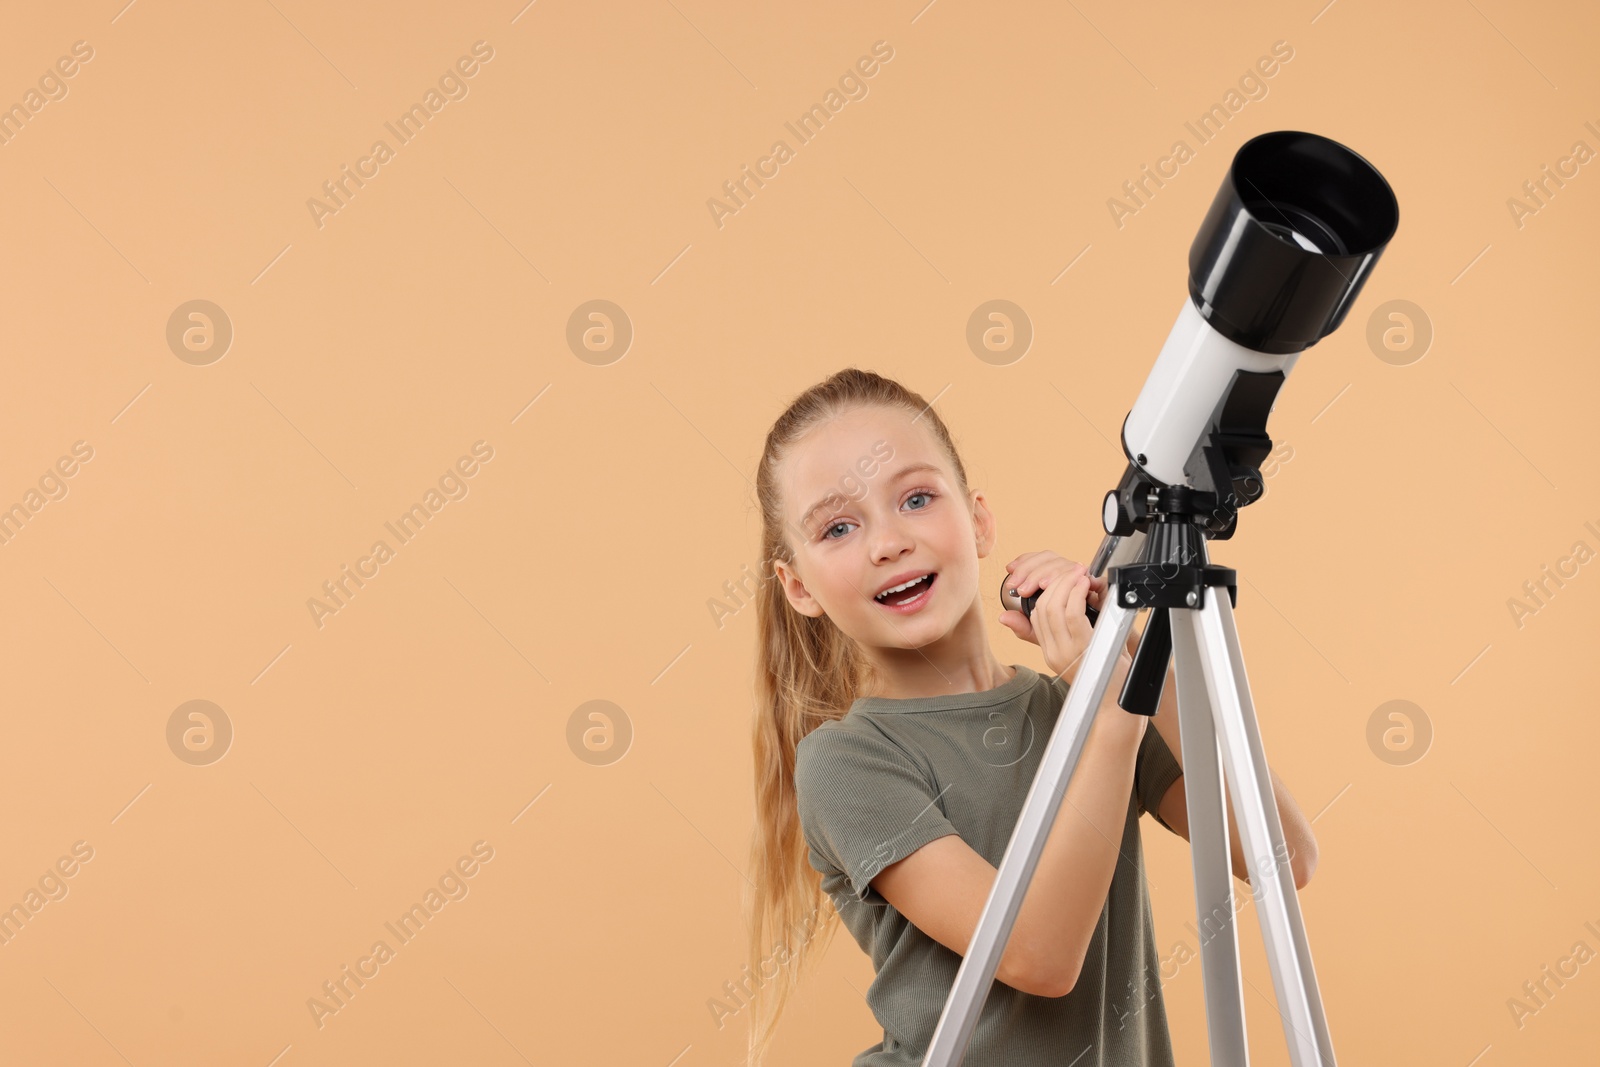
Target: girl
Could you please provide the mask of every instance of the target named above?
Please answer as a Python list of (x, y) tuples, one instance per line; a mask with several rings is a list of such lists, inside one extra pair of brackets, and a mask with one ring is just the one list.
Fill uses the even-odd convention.
[[(996, 524), (981, 491), (971, 491), (951, 434), (923, 397), (868, 371), (848, 367), (797, 397), (768, 433), (756, 480), (763, 520), (762, 555), (773, 567), (758, 591), (758, 704), (753, 733), (758, 818), (752, 851), (755, 893), (748, 912), (750, 963), (756, 981), (748, 1063), (760, 1067), (780, 1015), (808, 960), (831, 941), (837, 914), (872, 961), (876, 975), (865, 996), (884, 1037), (854, 1058), (853, 1067), (921, 1064), (1091, 630), (1083, 610), (1107, 585), (1053, 552), (1026, 553), (1006, 565), (1018, 596), (1042, 592), (1031, 617), (1007, 610), (998, 621), (1039, 646), (1054, 677), (1000, 662), (989, 647), (979, 571), (996, 544)], [(1173, 680), (1170, 672), (1154, 728), (1114, 704), (1138, 640), (1133, 633), (1100, 705), (1006, 947), (964, 1061), (976, 1065), (1172, 1065), (1137, 822), (1144, 810), (1187, 839)], [(1273, 783), (1297, 887), (1306, 884), (1316, 854), (1310, 828), (1274, 773)], [(1235, 827), (1233, 870), (1248, 879)]]

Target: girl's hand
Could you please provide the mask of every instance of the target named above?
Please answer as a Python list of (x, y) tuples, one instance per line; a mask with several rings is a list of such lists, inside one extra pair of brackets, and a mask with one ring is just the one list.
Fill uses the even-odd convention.
[[(1097, 607), (1109, 584), (1104, 577), (1089, 577), (1084, 566), (1048, 550), (1023, 554), (1005, 565), (1010, 577), (1008, 588), (1022, 598), (1043, 590), (1030, 615), (1017, 610), (1005, 610), (998, 620), (1020, 638), (1041, 645), (1048, 667), (1070, 684), (1094, 631), (1084, 611), (1088, 603)], [(1128, 654), (1136, 647), (1137, 635), (1130, 629)]]

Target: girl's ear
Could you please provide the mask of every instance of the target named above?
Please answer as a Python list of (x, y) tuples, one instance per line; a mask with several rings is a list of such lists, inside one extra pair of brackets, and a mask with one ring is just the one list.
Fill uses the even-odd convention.
[(788, 562), (779, 560), (773, 563), (775, 577), (789, 602), (799, 613), (812, 617), (822, 617), (825, 613), (821, 606), (809, 592)]
[(993, 514), (988, 507), (981, 490), (973, 490), (970, 497), (973, 516), (973, 523), (978, 556), (983, 559), (992, 551), (997, 541), (997, 523)]

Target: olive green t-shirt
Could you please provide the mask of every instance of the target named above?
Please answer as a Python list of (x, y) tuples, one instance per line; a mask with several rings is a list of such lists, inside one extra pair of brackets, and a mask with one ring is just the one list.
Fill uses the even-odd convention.
[[(851, 1067), (920, 1065), (952, 987), (962, 958), (914, 926), (869, 884), (880, 871), (936, 838), (955, 833), (998, 869), (1066, 696), (1067, 682), (1015, 664), (1016, 675), (997, 688), (981, 692), (903, 699), (857, 698), (844, 718), (818, 726), (797, 745), (795, 775), (799, 814), (812, 865), (854, 939), (870, 957), (876, 974), (867, 992), (868, 1006), (883, 1029), (883, 1040), (855, 1056)], [(1030, 995), (998, 981), (993, 982), (963, 1062), (980, 1067), (1173, 1067), (1173, 1057), (1162, 995), (1138, 821), (1142, 811), (1154, 812), (1182, 769), (1157, 730), (1148, 725), (1140, 744), (1118, 859), (1106, 900), (1073, 990), (1061, 998)]]

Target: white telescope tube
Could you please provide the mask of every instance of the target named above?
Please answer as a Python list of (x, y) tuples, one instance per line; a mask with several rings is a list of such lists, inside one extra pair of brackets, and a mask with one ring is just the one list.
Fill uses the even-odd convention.
[(1206, 322), (1192, 301), (1187, 298), (1123, 427), (1125, 452), (1151, 476), (1168, 485), (1191, 484), (1184, 467), (1207, 430), (1220, 398), (1227, 397), (1235, 371), (1268, 372), (1279, 370), (1287, 377), (1301, 353), (1273, 354), (1258, 352), (1226, 339)]

